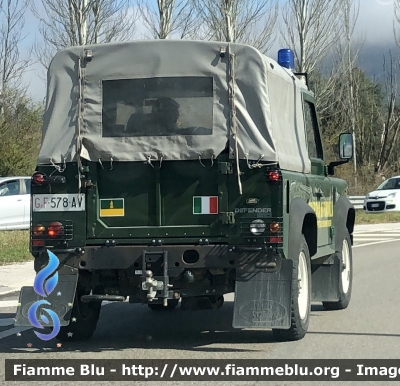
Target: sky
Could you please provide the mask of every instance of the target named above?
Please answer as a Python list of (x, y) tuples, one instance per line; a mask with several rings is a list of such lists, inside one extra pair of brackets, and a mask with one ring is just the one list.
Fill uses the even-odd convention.
[[(393, 5), (393, 0), (360, 0), (360, 8), (359, 15), (355, 32), (355, 42), (363, 41), (360, 54), (359, 65), (366, 70), (369, 75), (375, 75), (379, 77), (382, 72), (383, 54), (387, 54), (390, 49), (395, 53), (400, 53), (400, 49), (396, 47), (393, 34), (393, 22), (394, 18)], [(24, 82), (28, 86), (28, 94), (36, 101), (44, 101), (46, 89), (45, 80), (45, 74), (41, 65), (37, 64), (30, 67), (24, 78)], [(26, 15), (25, 32), (28, 36), (25, 40), (21, 51), (22, 55), (26, 54), (36, 37), (38, 38), (38, 24), (34, 17), (28, 12)], [(277, 50), (281, 47), (277, 47), (278, 41), (267, 54), (276, 60)], [(328, 1), (336, 1), (334, 0), (325, 0)]]
[[(361, 0), (360, 13), (356, 33), (359, 36), (365, 39), (360, 53), (359, 66), (363, 68), (369, 75), (373, 75), (380, 79), (383, 73), (383, 54), (387, 55), (390, 49), (395, 57), (400, 54), (400, 50), (396, 45), (394, 37), (393, 28), (394, 15), (393, 6), (393, 0)], [(400, 24), (397, 29), (400, 31)]]

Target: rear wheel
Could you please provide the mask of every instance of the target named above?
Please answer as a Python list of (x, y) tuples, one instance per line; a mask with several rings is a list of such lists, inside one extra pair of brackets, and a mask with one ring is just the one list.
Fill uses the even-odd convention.
[(339, 289), (339, 300), (335, 302), (323, 302), (323, 305), (326, 310), (339, 310), (347, 308), (350, 302), (352, 290), (353, 270), (352, 254), (351, 245), (351, 241), (349, 233), (346, 231), (344, 235), (341, 243), (340, 264)]
[(179, 302), (179, 299), (168, 299), (168, 304), (169, 305), (165, 306), (162, 304), (155, 304), (149, 303), (148, 306), (151, 310), (155, 311), (170, 310), (175, 309), (177, 306)]
[(286, 330), (282, 329), (273, 329), (274, 336), (277, 340), (284, 341), (293, 341), (302, 339), (306, 334), (308, 330), (311, 308), (311, 267), (309, 250), (304, 236), (302, 236), (301, 242), (298, 254), (298, 258), (294, 261), (294, 265), (292, 281), (292, 296), (291, 319), (291, 324), (290, 328)]
[(61, 341), (80, 341), (89, 339), (93, 334), (97, 326), (97, 323), (99, 319), (101, 307), (101, 302), (94, 302), (84, 303), (79, 300), (81, 297), (76, 294), (71, 316), (70, 324), (67, 326), (62, 326), (56, 338)]

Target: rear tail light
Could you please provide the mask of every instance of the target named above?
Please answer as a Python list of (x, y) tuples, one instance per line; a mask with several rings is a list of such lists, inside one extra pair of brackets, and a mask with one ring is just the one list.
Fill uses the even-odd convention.
[(280, 225), (278, 223), (274, 222), (273, 221), (270, 225), (270, 232), (275, 233), (277, 233), (280, 229)]
[(46, 227), (40, 224), (38, 225), (36, 225), (33, 229), (33, 234), (36, 236), (42, 235), (46, 230)]
[(36, 172), (38, 173), (34, 173), (32, 177), (32, 184), (38, 186), (42, 186), (47, 184), (47, 177), (44, 173)]
[(44, 246), (45, 244), (45, 240), (32, 240), (32, 241), (31, 245), (34, 246)]
[(52, 222), (49, 226), (47, 230), (48, 235), (51, 237), (56, 237), (64, 234), (64, 228), (62, 223), (58, 222)]
[(281, 243), (282, 241), (282, 237), (270, 237), (270, 242), (273, 243)]
[(267, 175), (269, 180), (275, 182), (280, 180), (280, 176), (281, 177), (279, 172), (277, 171), (269, 171)]

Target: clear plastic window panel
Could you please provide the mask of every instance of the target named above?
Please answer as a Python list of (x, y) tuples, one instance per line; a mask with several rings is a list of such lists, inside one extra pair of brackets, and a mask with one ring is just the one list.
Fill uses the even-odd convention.
[(164, 78), (124, 79), (103, 81), (102, 137), (110, 137), (168, 136), (185, 135), (211, 135), (213, 122), (213, 77), (168, 77)]

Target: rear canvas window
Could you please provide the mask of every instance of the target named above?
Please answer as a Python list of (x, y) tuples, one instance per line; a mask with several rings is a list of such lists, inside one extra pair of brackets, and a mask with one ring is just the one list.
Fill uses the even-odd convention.
[(124, 79), (114, 80), (106, 80), (102, 82), (103, 95), (102, 124), (102, 137), (164, 136), (181, 135), (211, 135), (213, 120), (213, 77), (167, 77), (164, 78)]

